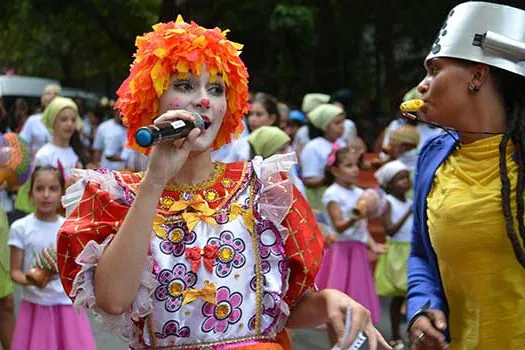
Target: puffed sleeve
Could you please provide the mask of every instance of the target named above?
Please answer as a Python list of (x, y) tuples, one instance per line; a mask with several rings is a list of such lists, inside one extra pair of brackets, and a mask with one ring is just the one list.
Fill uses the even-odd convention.
[(292, 308), (296, 303), (306, 292), (314, 287), (314, 282), (323, 257), (324, 247), (324, 237), (317, 224), (316, 219), (307, 201), (301, 193), (294, 186), (294, 200), (291, 208), (283, 222), (288, 231), (288, 236), (285, 242), (285, 248), (289, 263), (290, 268), (289, 287), (285, 300)]
[(124, 219), (131, 204), (131, 198), (125, 184), (116, 180), (115, 174), (88, 170), (75, 170), (75, 176), (80, 178), (74, 185), (70, 186), (62, 200), (63, 204), (66, 209), (67, 218), (58, 233), (57, 252), (60, 277), (66, 294), (73, 300), (75, 306), (90, 308), (98, 316), (105, 329), (128, 341), (134, 337), (132, 321), (136, 321), (153, 311), (149, 293), (153, 287), (153, 279), (150, 259), (144, 269), (138, 294), (127, 313), (116, 316), (107, 314), (97, 308), (94, 287), (94, 273), (101, 256), (117, 232)]
[(290, 273), (288, 283), (288, 289), (284, 298), (285, 302), (292, 308), (301, 296), (314, 287), (314, 281), (322, 259), (324, 248), (324, 237), (317, 225), (316, 219), (307, 201), (286, 174), (296, 163), (295, 153), (276, 155), (264, 160), (257, 156), (252, 162), (262, 185), (262, 190), (257, 202), (262, 216), (270, 220), (275, 224), (283, 239), (289, 264)]

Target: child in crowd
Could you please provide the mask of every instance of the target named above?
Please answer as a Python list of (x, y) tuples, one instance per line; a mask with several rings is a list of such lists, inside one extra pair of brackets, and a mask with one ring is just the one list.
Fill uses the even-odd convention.
[(64, 171), (66, 181), (70, 181), (71, 171), (74, 168), (82, 168), (82, 163), (83, 149), (77, 129), (78, 117), (78, 108), (74, 101), (68, 98), (57, 96), (53, 100), (45, 110), (42, 116), (42, 121), (52, 136), (51, 141), (43, 146), (36, 154), (35, 159), (35, 165), (56, 167)]
[(398, 159), (384, 164), (375, 174), (377, 180), (386, 193), (387, 203), (385, 210), (382, 216), (382, 222), (388, 237), (387, 245), (389, 250), (386, 255), (381, 256), (375, 272), (376, 287), (379, 295), (392, 297), (390, 308), (390, 313), (392, 332), (392, 340), (390, 344), (395, 350), (404, 349), (399, 330), (400, 326), (402, 309), (407, 290), (407, 265), (410, 252), (410, 243), (412, 235), (412, 200), (407, 198), (407, 194), (411, 187), (411, 182), (408, 167)]
[(306, 187), (307, 198), (312, 208), (313, 209), (323, 213), (324, 209), (321, 199), (326, 188), (325, 177), (325, 169), (330, 154), (345, 145), (338, 140), (343, 134), (344, 129), (343, 124), (345, 119), (344, 114), (344, 110), (340, 107), (330, 104), (322, 104), (314, 109), (309, 115), (310, 122), (309, 127), (311, 141), (307, 143), (302, 151), (301, 156), (302, 173), (303, 181)]
[[(78, 311), (73, 308), (71, 301), (64, 292), (61, 282), (58, 278), (56, 264), (56, 249), (57, 233), (64, 220), (58, 213), (61, 197), (64, 191), (65, 180), (61, 172), (57, 169), (50, 166), (37, 166), (32, 175), (30, 183), (30, 196), (35, 205), (35, 212), (14, 222), (11, 227), (8, 244), (11, 248), (11, 278), (17, 284), (23, 286), (22, 297), (14, 334), (12, 350), (20, 350), (47, 349), (45, 350), (95, 349), (95, 342), (86, 313), (82, 310)], [(37, 274), (27, 275), (36, 265), (50, 277), (40, 280), (36, 279)]]
[(392, 131), (390, 135), (389, 144), (389, 153), (392, 159), (397, 159), (403, 163), (407, 167), (410, 172), (414, 171), (416, 166), (418, 154), (417, 148), (420, 141), (420, 136), (417, 127), (409, 124), (405, 124)]
[[(248, 126), (251, 133), (264, 126), (273, 126), (278, 127), (280, 124), (280, 114), (277, 99), (269, 94), (263, 93), (257, 93), (253, 101), (252, 108), (249, 112), (247, 120)], [(233, 142), (232, 157), (226, 161), (233, 162), (252, 159), (250, 157), (250, 146), (247, 137), (242, 137)]]
[[(283, 154), (288, 153), (290, 147), (291, 139), (284, 131), (277, 127), (273, 126), (264, 126), (259, 128), (248, 136), (248, 140), (250, 147), (250, 159), (259, 156), (265, 159), (277, 154)], [(287, 175), (302, 194), (305, 195), (305, 188), (303, 183), (297, 173), (297, 167), (293, 166), (289, 171)]]
[(337, 233), (335, 241), (326, 252), (315, 282), (319, 288), (332, 288), (337, 289), (349, 295), (370, 310), (373, 323), (378, 323), (380, 319), (380, 309), (379, 300), (376, 294), (372, 271), (368, 259), (367, 247), (377, 254), (384, 254), (385, 246), (374, 241), (367, 230), (367, 217), (377, 212), (377, 203), (368, 200), (365, 210), (356, 210), (360, 201), (364, 198), (365, 191), (353, 185), (359, 173), (358, 158), (350, 148), (343, 148), (330, 155), (326, 171), (326, 181), (331, 184), (324, 193), (322, 200), (331, 223), (333, 231)]
[[(9, 254), (7, 242), (8, 242), (9, 228), (8, 218), (2, 204), (0, 207), (0, 345), (2, 349), (10, 349), (11, 347), (12, 334), (14, 327), (15, 321), (13, 301), (13, 286), (9, 272)], [(0, 183), (0, 192), (5, 192), (3, 189), (7, 187), (7, 183)]]

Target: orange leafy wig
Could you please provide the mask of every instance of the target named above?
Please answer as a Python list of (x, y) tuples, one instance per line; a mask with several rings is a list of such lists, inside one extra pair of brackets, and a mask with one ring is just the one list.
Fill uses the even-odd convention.
[(128, 145), (134, 149), (146, 154), (150, 151), (136, 144), (134, 135), (138, 128), (151, 124), (157, 116), (158, 108), (158, 98), (169, 88), (172, 74), (177, 73), (182, 79), (190, 72), (199, 76), (202, 68), (206, 64), (212, 82), (220, 73), (226, 86), (227, 109), (220, 129), (212, 146), (214, 150), (229, 142), (243, 130), (242, 119), (249, 109), (248, 96), (248, 72), (240, 57), (242, 45), (225, 39), (229, 30), (222, 31), (218, 28), (210, 29), (203, 28), (194, 22), (187, 23), (179, 15), (176, 22), (160, 23), (153, 26), (153, 31), (136, 38), (137, 51), (128, 77), (117, 90), (118, 99), (115, 105), (128, 129), (127, 133)]

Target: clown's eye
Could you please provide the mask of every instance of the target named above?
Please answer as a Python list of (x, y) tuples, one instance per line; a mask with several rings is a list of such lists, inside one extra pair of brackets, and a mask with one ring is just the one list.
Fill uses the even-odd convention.
[(177, 80), (173, 85), (173, 87), (175, 90), (184, 92), (192, 90), (193, 86), (189, 80)]
[(214, 95), (218, 95), (218, 96), (223, 94), (225, 89), (224, 90), (224, 86), (222, 84), (216, 83), (218, 84), (214, 84), (209, 87), (209, 92)]

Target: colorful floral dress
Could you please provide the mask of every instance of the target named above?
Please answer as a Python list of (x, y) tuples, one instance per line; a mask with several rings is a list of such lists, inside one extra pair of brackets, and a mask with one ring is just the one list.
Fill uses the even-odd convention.
[(98, 314), (107, 328), (127, 341), (132, 349), (199, 349), (255, 348), (278, 349), (276, 337), (283, 329), (292, 306), (311, 288), (321, 261), (324, 241), (306, 201), (284, 174), (294, 165), (294, 156), (281, 155), (270, 158), (229, 164), (217, 163), (213, 179), (196, 186), (168, 186), (160, 198), (154, 222), (148, 262), (144, 269), (138, 294), (127, 313), (117, 316), (111, 316), (98, 309), (95, 303), (93, 273), (101, 255), (116, 233), (136, 195), (143, 174), (78, 170), (77, 175), (83, 179), (70, 188), (63, 201), (68, 211), (68, 218), (59, 233), (58, 246), (60, 275), (66, 291), (78, 306), (88, 307)]

